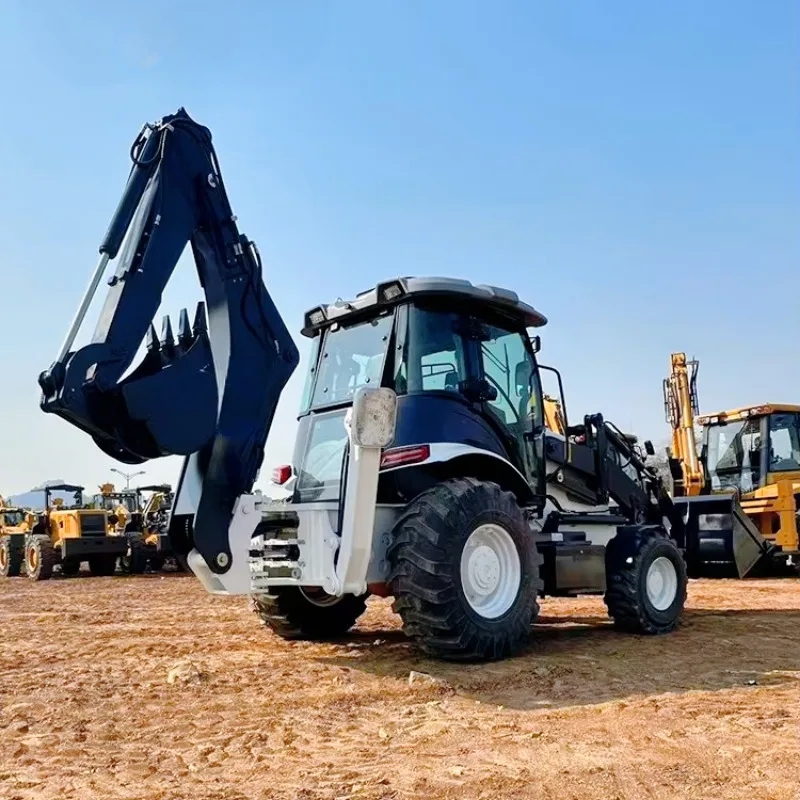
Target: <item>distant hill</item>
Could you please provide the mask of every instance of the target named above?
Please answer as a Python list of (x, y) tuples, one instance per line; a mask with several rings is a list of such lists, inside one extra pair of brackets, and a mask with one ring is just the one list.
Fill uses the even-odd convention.
[[(66, 481), (59, 479), (45, 481), (27, 492), (10, 496), (6, 498), (7, 502), (13, 505), (36, 510), (44, 508), (45, 501), (44, 496), (44, 487), (62, 484)], [(60, 498), (67, 504), (71, 505), (74, 501), (74, 494), (67, 492), (52, 492), (52, 499)], [(87, 501), (87, 495), (85, 491), (82, 499), (83, 503)]]

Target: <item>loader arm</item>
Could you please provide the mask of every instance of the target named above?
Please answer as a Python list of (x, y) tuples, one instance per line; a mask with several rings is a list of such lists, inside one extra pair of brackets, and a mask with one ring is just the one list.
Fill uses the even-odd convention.
[[(170, 523), (170, 534), (175, 551), (184, 557), (195, 548), (214, 572), (225, 573), (232, 562), (226, 531), (238, 496), (251, 490), (263, 458), (264, 447), (281, 391), (298, 363), (297, 350), (263, 282), (260, 256), (254, 243), (240, 233), (226, 193), (209, 130), (192, 120), (183, 108), (144, 128), (131, 147), (132, 167), (125, 189), (99, 250), (101, 256), (56, 361), (39, 376), (42, 410), (59, 416), (89, 434), (104, 453), (130, 465), (166, 455), (185, 455)], [(186, 245), (190, 244), (206, 303), (199, 303), (192, 325), (185, 309), (180, 314), (176, 335), (167, 316), (158, 337), (153, 324), (166, 285)], [(73, 351), (73, 343), (110, 260), (117, 264), (91, 344)], [(147, 346), (141, 362), (126, 375), (143, 343)]]
[(705, 484), (705, 476), (703, 466), (698, 457), (695, 430), (695, 416), (699, 413), (697, 400), (696, 381), (699, 364), (696, 360), (688, 361), (684, 353), (672, 353), (671, 358), (671, 371), (669, 377), (664, 380), (663, 385), (665, 413), (666, 419), (671, 428), (671, 457), (680, 467), (682, 488), (679, 493), (686, 496), (696, 496), (700, 494)]

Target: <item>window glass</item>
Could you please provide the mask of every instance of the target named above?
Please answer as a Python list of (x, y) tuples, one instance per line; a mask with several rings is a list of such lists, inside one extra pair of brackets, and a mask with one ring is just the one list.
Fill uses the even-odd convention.
[(460, 383), (466, 378), (466, 369), (463, 338), (459, 332), (458, 316), (451, 313), (428, 310), (413, 306), (409, 308), (408, 338), (404, 354), (402, 376), (406, 379), (408, 392), (431, 391), (440, 390), (458, 392)]
[(757, 418), (708, 427), (707, 436), (707, 471), (710, 478), (712, 489), (739, 489), (744, 492), (751, 491), (759, 485), (760, 453), (761, 443), (760, 422)]
[(778, 472), (800, 470), (800, 432), (798, 428), (798, 415), (793, 413), (781, 413), (770, 415), (770, 437), (769, 470)]
[(309, 365), (304, 385), (300, 406), (300, 414), (305, 413), (310, 406), (314, 379), (316, 377), (317, 363), (322, 336), (321, 333), (313, 339), (312, 344)]
[(538, 402), (531, 403), (531, 390), (533, 374), (533, 362), (526, 347), (524, 338), (519, 332), (511, 332), (491, 326), (487, 326), (490, 338), (480, 344), (484, 376), (492, 388), (496, 390), (497, 397), (488, 403), (496, 417), (507, 426), (516, 425), (527, 418), (531, 412), (541, 413)]
[(312, 399), (312, 407), (351, 401), (357, 389), (367, 385), (379, 385), (387, 346), (391, 331), (393, 316), (387, 315), (364, 322), (326, 332)]
[(20, 510), (8, 511), (0, 512), (0, 522), (9, 527), (14, 527), (19, 526), (23, 523), (25, 516), (24, 512)]
[(311, 415), (301, 420), (301, 429), (308, 432), (305, 442), (300, 442), (302, 450), (297, 466), (298, 475), (297, 488), (301, 502), (322, 499), (335, 499), (338, 495), (338, 488), (343, 466), (343, 459), (348, 437), (344, 423), (346, 410)]

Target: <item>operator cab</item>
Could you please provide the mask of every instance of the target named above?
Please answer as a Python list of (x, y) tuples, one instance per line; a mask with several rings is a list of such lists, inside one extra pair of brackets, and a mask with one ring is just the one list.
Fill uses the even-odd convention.
[[(406, 278), (379, 285), (352, 301), (317, 307), (306, 314), (303, 333), (315, 341), (302, 399), (295, 456), (294, 503), (338, 499), (348, 436), (344, 421), (358, 389), (373, 386), (390, 387), (399, 396), (395, 444), (383, 454), (382, 471), (423, 462), (443, 461), (452, 457), (454, 448), (462, 448), (465, 457), (477, 450), (511, 464), (521, 485), (536, 486), (542, 474), (543, 399), (534, 346), (527, 330), (546, 324), (546, 318), (509, 291), (459, 280)], [(417, 493), (421, 487), (408, 485), (406, 480), (426, 480), (416, 472), (381, 483), (388, 502), (399, 502)]]
[(702, 430), (700, 458), (705, 471), (707, 487), (710, 492), (727, 491), (749, 492), (780, 480), (800, 480), (800, 406), (768, 404), (697, 417)]
[[(599, 479), (596, 453), (583, 436), (566, 435), (568, 426), (559, 372), (536, 363), (540, 338), (530, 332), (546, 323), (545, 317), (507, 290), (443, 278), (407, 278), (384, 283), (350, 301), (315, 307), (306, 314), (303, 333), (314, 341), (302, 399), (293, 465), (276, 471), (277, 483), (291, 491), (293, 503), (339, 501), (349, 437), (344, 423), (358, 389), (375, 386), (391, 388), (399, 398), (394, 444), (383, 453), (378, 499), (382, 503), (406, 503), (455, 467), (482, 480), (499, 480), (500, 473), (522, 503), (542, 507), (555, 482), (570, 500), (590, 507), (607, 504)], [(634, 444), (621, 434), (607, 436), (606, 458), (613, 474), (612, 493), (626, 499), (645, 491), (645, 478), (632, 457)], [(558, 377), (560, 399), (543, 394), (541, 373), (547, 369)]]
[(135, 493), (116, 493), (102, 493), (94, 496), (94, 506), (112, 513), (122, 505), (129, 513), (135, 513), (138, 509), (138, 501)]

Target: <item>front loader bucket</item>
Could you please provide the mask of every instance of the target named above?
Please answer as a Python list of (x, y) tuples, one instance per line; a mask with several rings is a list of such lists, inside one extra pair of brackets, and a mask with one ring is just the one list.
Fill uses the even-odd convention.
[(673, 502), (684, 515), (686, 534), (686, 560), (690, 573), (696, 576), (705, 576), (735, 573), (743, 579), (770, 550), (770, 546), (744, 512), (737, 498), (732, 493), (700, 496), (675, 498)]

